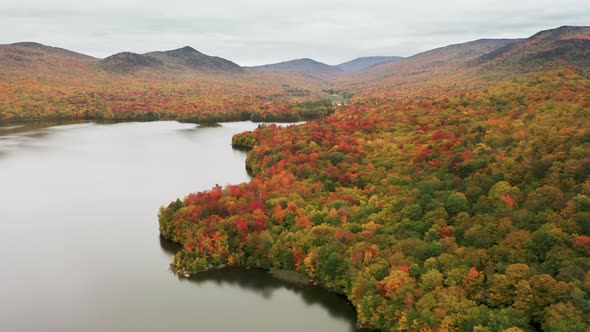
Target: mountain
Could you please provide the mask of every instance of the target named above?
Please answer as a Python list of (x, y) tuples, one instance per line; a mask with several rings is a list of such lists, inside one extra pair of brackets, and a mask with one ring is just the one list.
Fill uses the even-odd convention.
[(387, 72), (391, 73), (398, 72), (410, 73), (423, 72), (428, 70), (447, 69), (464, 64), (471, 60), (498, 49), (520, 41), (519, 39), (482, 39), (474, 41), (446, 46), (417, 54), (399, 61), (384, 63), (369, 68), (365, 71), (372, 72)]
[(329, 77), (346, 73), (352, 73), (357, 72), (381, 63), (401, 60), (404, 57), (390, 56), (374, 56), (372, 57), (362, 57), (337, 65), (330, 65), (307, 58), (292, 60), (278, 63), (249, 67), (252, 69), (268, 71), (297, 71), (305, 73), (312, 76)]
[[(190, 47), (141, 54), (125, 52), (100, 59), (63, 49), (30, 42), (0, 45), (0, 120), (35, 119), (66, 116), (79, 117), (89, 108), (101, 111), (100, 117), (115, 118), (130, 110), (137, 111), (155, 109), (170, 116), (179, 112), (184, 115), (196, 113), (213, 117), (215, 113), (227, 111), (227, 119), (242, 119), (244, 108), (266, 112), (270, 109), (287, 110), (290, 102), (305, 102), (325, 98), (332, 99), (335, 95), (359, 98), (376, 94), (393, 96), (405, 93), (427, 90), (431, 93), (438, 90), (454, 89), (460, 84), (471, 87), (485, 85), (487, 81), (498, 80), (552, 68), (571, 66), (590, 70), (590, 27), (564, 27), (543, 31), (525, 39), (483, 39), (443, 47), (420, 53), (407, 58), (378, 63), (359, 71), (351, 71), (351, 65), (366, 66), (384, 57), (361, 58), (336, 66), (332, 66), (307, 58), (254, 67), (247, 70), (228, 60), (204, 54)], [(173, 103), (191, 100), (179, 105)], [(73, 107), (65, 109), (66, 104)]]
[(370, 85), (374, 89), (390, 89), (395, 86), (407, 85), (414, 86), (416, 82), (430, 82), (431, 87), (435, 77), (437, 83), (442, 86), (450, 84), (460, 76), (467, 80), (478, 76), (482, 79), (498, 79), (497, 75), (504, 76), (532, 72), (546, 68), (568, 65), (583, 69), (590, 70), (590, 27), (581, 27), (563, 26), (558, 28), (542, 31), (528, 38), (518, 39), (482, 39), (443, 47), (420, 53), (410, 57), (397, 61), (378, 64), (361, 71), (345, 76), (340, 79), (344, 87), (348, 87), (357, 91), (366, 90)]
[(143, 55), (135, 53), (127, 52), (122, 52), (108, 57), (101, 61), (100, 66), (104, 69), (111, 72), (126, 73), (133, 72), (141, 68), (158, 67), (163, 66), (163, 61), (158, 59), (151, 56)]
[(366, 93), (369, 88), (381, 90), (408, 84), (413, 86), (418, 82), (432, 82), (433, 77), (453, 76), (453, 79), (437, 79), (442, 85), (449, 84), (457, 79), (456, 75), (464, 75), (469, 71), (467, 65), (469, 61), (511, 44), (517, 43), (520, 39), (481, 39), (464, 43), (450, 45), (424, 52), (400, 60), (377, 64), (364, 70), (341, 77), (339, 83), (342, 89), (351, 89), (356, 93)]
[(182, 67), (212, 72), (242, 72), (243, 68), (233, 62), (219, 57), (206, 55), (186, 45), (185, 47), (173, 50), (160, 52), (151, 52), (144, 55), (158, 59), (162, 62), (177, 68)]
[(250, 67), (252, 69), (266, 71), (298, 71), (312, 76), (327, 77), (342, 74), (342, 70), (336, 67), (307, 58), (299, 59), (277, 63)]
[(61, 48), (54, 47), (32, 42), (21, 42), (17, 43), (0, 45), (0, 66), (2, 66), (2, 70), (13, 70), (24, 67), (29, 68), (43, 67), (52, 70), (58, 70), (65, 66), (70, 66), (74, 65), (81, 66), (89, 65), (98, 59)]
[[(20, 43), (0, 46), (0, 122), (55, 118), (151, 120), (159, 117), (175, 119), (180, 118), (184, 121), (228, 121), (247, 120), (253, 116), (260, 119), (299, 120), (312, 114), (324, 114), (331, 109), (322, 105), (314, 109), (315, 101), (327, 95), (322, 90), (328, 86), (324, 80), (296, 72), (246, 71), (235, 63), (218, 57), (209, 56), (188, 47), (173, 50), (140, 54), (128, 52), (118, 53), (102, 59), (95, 58), (67, 50), (34, 43)], [(312, 101), (296, 110), (290, 107), (290, 103), (298, 103)]]
[(152, 52), (145, 54), (140, 54), (129, 52), (121, 52), (102, 59), (95, 58), (61, 48), (47, 46), (37, 43), (27, 42), (0, 45), (0, 64), (8, 70), (25, 67), (34, 68), (40, 67), (54, 72), (66, 69), (66, 74), (72, 67), (88, 69), (97, 68), (113, 73), (131, 73), (142, 69), (159, 68), (186, 71), (196, 71), (214, 74), (219, 73), (236, 73), (244, 71), (241, 67), (233, 62), (219, 57), (206, 55), (188, 46), (176, 50)]
[(11, 53), (15, 55), (11, 60), (28, 62), (29, 60), (38, 59), (49, 54), (55, 54), (64, 57), (82, 59), (87, 60), (96, 58), (62, 48), (47, 46), (39, 43), (31, 42), (19, 42), (17, 43), (0, 45), (0, 49), (4, 55)]
[(524, 71), (532, 69), (536, 67), (545, 67), (565, 63), (575, 66), (590, 69), (590, 27), (583, 27), (563, 26), (558, 28), (549, 30), (542, 31), (528, 38), (504, 46), (470, 61), (470, 65), (475, 66), (482, 66), (488, 69), (504, 69)]
[(362, 57), (337, 65), (336, 67), (347, 73), (357, 72), (378, 64), (387, 62), (398, 61), (404, 59), (403, 57), (395, 56), (374, 56), (370, 57)]
[[(23, 42), (19, 43), (0, 45), (0, 81), (15, 82), (16, 80), (29, 82), (36, 81), (36, 83), (42, 85), (53, 86), (56, 78), (62, 79), (63, 85), (67, 85), (77, 77), (82, 77), (91, 75), (95, 66), (100, 60), (89, 56), (71, 51), (61, 48), (53, 47), (31, 42)], [(6, 98), (12, 98), (8, 94)]]

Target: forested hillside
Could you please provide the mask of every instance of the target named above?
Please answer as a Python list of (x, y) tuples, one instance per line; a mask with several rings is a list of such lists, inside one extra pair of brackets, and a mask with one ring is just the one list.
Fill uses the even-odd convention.
[(330, 78), (336, 75), (342, 74), (344, 71), (336, 66), (332, 66), (307, 58), (299, 59), (287, 61), (279, 63), (250, 67), (251, 68), (257, 70), (266, 71), (289, 72), (299, 72), (307, 74), (313, 77), (324, 78)]
[(0, 95), (0, 122), (49, 119), (140, 120), (173, 119), (195, 122), (247, 120), (297, 121), (327, 114), (323, 108), (306, 108), (310, 102), (319, 103), (329, 95), (321, 91), (330, 85), (323, 81), (301, 73), (266, 72), (243, 69), (234, 63), (224, 59), (205, 55), (189, 47), (163, 52), (154, 52), (142, 55), (128, 52), (119, 53), (104, 59), (98, 59), (61, 49), (34, 43), (19, 43), (0, 46)]
[(484, 90), (454, 92), (449, 90), (403, 97), (362, 99), (329, 117), (285, 129), (269, 126), (234, 137), (234, 144), (253, 147), (246, 164), (257, 176), (250, 182), (192, 194), (160, 211), (160, 231), (167, 237), (182, 244), (184, 249), (175, 256), (173, 264), (178, 271), (197, 271), (222, 264), (295, 269), (346, 295), (358, 310), (359, 323), (387, 331), (407, 330), (482, 331), (587, 331), (590, 317), (590, 140), (590, 76), (570, 67), (491, 84)]

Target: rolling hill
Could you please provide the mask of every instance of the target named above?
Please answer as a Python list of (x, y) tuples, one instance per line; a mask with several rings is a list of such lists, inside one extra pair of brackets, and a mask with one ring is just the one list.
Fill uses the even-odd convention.
[(33, 74), (51, 73), (53, 75), (60, 75), (71, 78), (76, 75), (89, 75), (92, 67), (99, 63), (100, 60), (86, 55), (74, 52), (61, 48), (53, 47), (31, 42), (22, 42), (19, 43), (0, 45), (0, 77), (4, 77), (5, 79), (22, 80)]
[(386, 78), (395, 75), (399, 75), (404, 76), (445, 71), (462, 66), (470, 60), (474, 59), (493, 51), (511, 44), (518, 42), (518, 40), (506, 39), (482, 39), (474, 41), (446, 46), (428, 51), (397, 61), (378, 64), (358, 73), (353, 79), (357, 80)]
[(206, 55), (188, 46), (187, 46), (174, 50), (159, 52), (153, 52), (144, 54), (160, 60), (164, 63), (175, 68), (185, 68), (213, 72), (233, 72), (231, 73), (243, 72), (243, 69), (238, 65), (231, 61), (219, 57)]
[(146, 68), (161, 67), (164, 63), (162, 60), (149, 56), (128, 52), (122, 52), (108, 57), (101, 61), (99, 66), (107, 71), (121, 73), (128, 73), (133, 72), (142, 68)]
[(60, 57), (64, 59), (90, 60), (96, 58), (61, 48), (48, 46), (39, 43), (31, 42), (19, 42), (17, 43), (0, 45), (0, 49), (2, 57), (0, 59), (3, 61), (7, 61), (11, 60), (17, 62), (22, 62), (31, 63), (35, 61), (44, 62), (48, 55), (52, 55), (56, 58)]
[(244, 71), (240, 66), (228, 60), (219, 57), (206, 55), (188, 46), (174, 50), (166, 51), (159, 51), (142, 54), (123, 52), (112, 55), (103, 59), (99, 59), (64, 49), (31, 42), (25, 42), (4, 45), (0, 45), (0, 66), (7, 70), (14, 70), (20, 68), (41, 68), (45, 71), (49, 70), (56, 71), (72, 69), (72, 67), (91, 69), (100, 69), (115, 73), (133, 73), (141, 69), (158, 68), (173, 71), (194, 71), (212, 74), (239, 73)]
[(590, 27), (583, 27), (563, 26), (556, 29), (542, 31), (526, 39), (506, 45), (472, 60), (468, 63), (473, 66), (482, 66), (491, 69), (502, 69), (523, 71), (524, 70), (533, 70), (537, 67), (548, 67), (556, 65), (565, 64), (588, 68), (590, 65)]
[(501, 80), (519, 75), (566, 66), (573, 66), (586, 71), (590, 70), (590, 28), (565, 26), (540, 32), (528, 38), (516, 39), (482, 39), (443, 47), (417, 54), (399, 61), (378, 64), (359, 72), (337, 78), (337, 87), (359, 95), (370, 95), (378, 92), (382, 93), (393, 94), (400, 89), (415, 90), (420, 85), (425, 85), (430, 89), (448, 89), (458, 85), (459, 81), (469, 82), (473, 85), (485, 86), (489, 80)]
[[(102, 60), (67, 50), (34, 43), (19, 43), (0, 46), (0, 95), (0, 122), (45, 119), (92, 119), (151, 120), (162, 117), (187, 121), (211, 121), (248, 120), (253, 116), (258, 119), (269, 119), (296, 121), (328, 112), (329, 108), (322, 106), (317, 109), (309, 109), (312, 104), (327, 94), (321, 91), (327, 84), (322, 80), (299, 72), (273, 72), (250, 70), (246, 71), (237, 64), (219, 57), (205, 55), (190, 47), (142, 54), (127, 52), (117, 53)], [(312, 103), (298, 106), (306, 101)]]
[(484, 39), (442, 47), (401, 59), (394, 57), (370, 57), (356, 59), (337, 66), (332, 66), (306, 58), (267, 65), (244, 68), (229, 60), (204, 54), (188, 46), (173, 50), (140, 54), (125, 52), (99, 59), (63, 49), (30, 42), (0, 45), (0, 89), (5, 97), (0, 103), (0, 121), (29, 119), (74, 117), (141, 118), (143, 113), (156, 112), (169, 117), (183, 116), (196, 120), (207, 114), (207, 118), (242, 119), (255, 112), (272, 113), (293, 109), (292, 103), (315, 101), (334, 97), (334, 93), (344, 96), (358, 98), (376, 95), (410, 95), (422, 90), (434, 93), (441, 89), (454, 89), (458, 86), (485, 87), (488, 79), (500, 80), (514, 75), (565, 66), (571, 66), (587, 70), (589, 66), (590, 27), (564, 27), (540, 32), (526, 39)]
[(336, 67), (307, 58), (298, 59), (277, 63), (258, 66), (247, 67), (254, 70), (269, 71), (290, 71), (301, 72), (312, 76), (325, 78), (335, 76), (343, 73), (343, 71)]
[(257, 66), (247, 67), (251, 69), (266, 71), (284, 71), (301, 72), (312, 76), (330, 79), (343, 74), (357, 72), (378, 64), (383, 63), (402, 60), (402, 57), (392, 56), (375, 56), (371, 57), (362, 57), (336, 65), (330, 65), (308, 58), (298, 59), (282, 62)]
[(370, 57), (363, 57), (357, 58), (353, 60), (336, 65), (336, 67), (347, 73), (351, 73), (360, 71), (381, 63), (397, 61), (404, 59), (403, 57), (395, 56), (374, 56)]
[(457, 80), (465, 79), (465, 75), (469, 75), (475, 70), (468, 68), (466, 64), (471, 60), (518, 41), (509, 39), (482, 39), (474, 41), (446, 46), (417, 54), (398, 61), (388, 62), (375, 65), (364, 70), (337, 78), (336, 85), (339, 89), (359, 95), (367, 96), (379, 92), (385, 92), (391, 94), (398, 89), (408, 89), (415, 90), (418, 84), (427, 84), (430, 89), (454, 85)]

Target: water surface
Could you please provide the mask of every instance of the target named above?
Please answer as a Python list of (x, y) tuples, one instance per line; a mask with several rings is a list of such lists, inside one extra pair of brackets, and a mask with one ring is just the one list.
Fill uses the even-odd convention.
[(343, 298), (316, 287), (296, 287), (271, 278), (266, 272), (257, 270), (229, 269), (209, 272), (191, 280), (181, 279), (167, 271), (174, 249), (158, 235), (157, 208), (190, 192), (208, 189), (217, 184), (238, 183), (249, 180), (244, 165), (245, 153), (231, 149), (231, 135), (255, 128), (256, 124), (248, 122), (225, 123), (221, 128), (198, 128), (194, 125), (173, 122), (107, 124), (84, 123), (43, 128), (31, 125), (0, 130), (0, 255), (2, 266), (0, 277), (0, 331), (347, 331), (354, 331), (354, 311)]

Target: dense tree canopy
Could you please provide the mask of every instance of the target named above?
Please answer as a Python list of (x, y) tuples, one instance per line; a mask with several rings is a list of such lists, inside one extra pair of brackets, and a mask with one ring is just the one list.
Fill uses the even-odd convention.
[(212, 265), (230, 264), (297, 270), (344, 294), (356, 305), (360, 323), (384, 330), (429, 330), (528, 331), (539, 329), (550, 331), (587, 331), (590, 317), (590, 134), (590, 79), (584, 73), (567, 68), (487, 86), (486, 90), (459, 91), (445, 90), (434, 95), (388, 96), (360, 99), (329, 117), (284, 129), (271, 125), (234, 137), (234, 144), (250, 148), (246, 165), (255, 173), (253, 181), (190, 195), (160, 211), (161, 233), (185, 246), (174, 258), (174, 267), (181, 271), (200, 271)]

